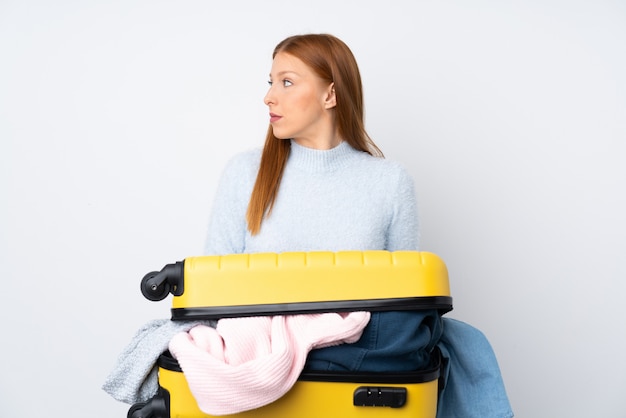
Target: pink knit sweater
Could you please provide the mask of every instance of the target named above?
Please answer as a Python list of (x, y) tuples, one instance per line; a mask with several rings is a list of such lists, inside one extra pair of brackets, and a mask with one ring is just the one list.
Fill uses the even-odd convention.
[(205, 413), (215, 416), (233, 414), (263, 406), (280, 398), (293, 386), (302, 370), (308, 353), (312, 349), (345, 343), (353, 343), (359, 339), (370, 318), (369, 312), (351, 312), (277, 316), (272, 316), (220, 319), (216, 328), (197, 326), (188, 331), (178, 334), (170, 341), (169, 348), (173, 356), (178, 360), (200, 409)]

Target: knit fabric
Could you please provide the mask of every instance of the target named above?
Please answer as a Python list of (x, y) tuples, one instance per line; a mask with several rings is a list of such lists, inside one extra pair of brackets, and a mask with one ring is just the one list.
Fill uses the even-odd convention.
[(169, 350), (179, 363), (200, 410), (213, 416), (233, 414), (257, 408), (279, 399), (293, 386), (302, 370), (308, 353), (312, 349), (357, 341), (370, 316), (368, 312), (353, 312), (346, 314), (333, 313), (264, 317), (228, 318), (219, 320), (216, 328), (196, 326), (187, 333), (180, 333), (170, 341)]
[(102, 385), (102, 389), (116, 400), (130, 404), (147, 401), (155, 395), (158, 389), (158, 368), (156, 364), (157, 358), (168, 349), (168, 345), (173, 336), (199, 325), (215, 326), (215, 321), (173, 321), (166, 319), (156, 319), (148, 322), (140, 328), (120, 354), (113, 368)]
[(346, 141), (331, 150), (320, 150), (305, 148), (292, 141), (291, 149), (273, 209), (263, 222), (259, 235), (253, 236), (247, 231), (246, 212), (260, 162), (260, 150), (244, 152), (231, 159), (224, 170), (213, 205), (205, 251), (206, 254), (217, 255), (240, 253), (299, 251), (384, 250), (418, 250), (418, 225), (417, 206), (413, 181), (406, 169), (398, 163), (355, 150)]

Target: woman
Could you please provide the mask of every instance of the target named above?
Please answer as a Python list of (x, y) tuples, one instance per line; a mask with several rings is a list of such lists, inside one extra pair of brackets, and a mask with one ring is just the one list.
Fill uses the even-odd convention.
[[(362, 85), (357, 63), (349, 48), (341, 40), (326, 34), (291, 36), (279, 43), (274, 50), (268, 90), (264, 100), (269, 109), (270, 125), (263, 150), (246, 152), (233, 157), (223, 172), (209, 224), (206, 253), (213, 255), (262, 252), (368, 250), (418, 250), (418, 216), (413, 181), (403, 166), (385, 159), (365, 130)], [(379, 371), (413, 370), (426, 367), (433, 346), (442, 344), (443, 322), (436, 311), (422, 312), (388, 312), (374, 313), (360, 340), (356, 343), (315, 350), (310, 353), (307, 367), (311, 369)], [(487, 343), (485, 360), (480, 363), (494, 378), (476, 390), (457, 390), (466, 383), (451, 371), (445, 373), (451, 386), (442, 393), (438, 416), (489, 417), (512, 417), (502, 386), (497, 366)], [(449, 347), (441, 346), (452, 368), (457, 361)], [(463, 325), (455, 321), (450, 328), (463, 330)], [(446, 339), (452, 342), (465, 338), (467, 334)], [(480, 341), (482, 334), (473, 333), (473, 338)]]
[(383, 156), (366, 133), (363, 124), (363, 104), (360, 77), (356, 62), (347, 46), (334, 37), (319, 35), (287, 38), (276, 47), (270, 78), (270, 88), (264, 100), (269, 107), (270, 125), (262, 155), (257, 151), (245, 153), (234, 158), (225, 170), (217, 195), (210, 224), (206, 251), (210, 254), (274, 251), (413, 249), (418, 247), (418, 227), (413, 183), (408, 173), (397, 164), (373, 156)]

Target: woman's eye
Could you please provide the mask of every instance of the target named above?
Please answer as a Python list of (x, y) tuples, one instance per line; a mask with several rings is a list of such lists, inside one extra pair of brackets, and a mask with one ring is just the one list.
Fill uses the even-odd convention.
[[(284, 87), (288, 87), (293, 85), (293, 83), (289, 80), (286, 79), (282, 81)], [(270, 81), (266, 81), (271, 88), (273, 84), (273, 81), (269, 80)]]

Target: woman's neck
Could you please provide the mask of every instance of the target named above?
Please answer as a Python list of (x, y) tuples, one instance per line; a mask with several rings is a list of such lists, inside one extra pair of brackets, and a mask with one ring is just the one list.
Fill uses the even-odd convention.
[(301, 146), (308, 148), (322, 150), (327, 150), (332, 149), (338, 146), (343, 140), (337, 132), (331, 132), (325, 135), (320, 135), (314, 138), (300, 137), (302, 138), (294, 138), (291, 140)]

